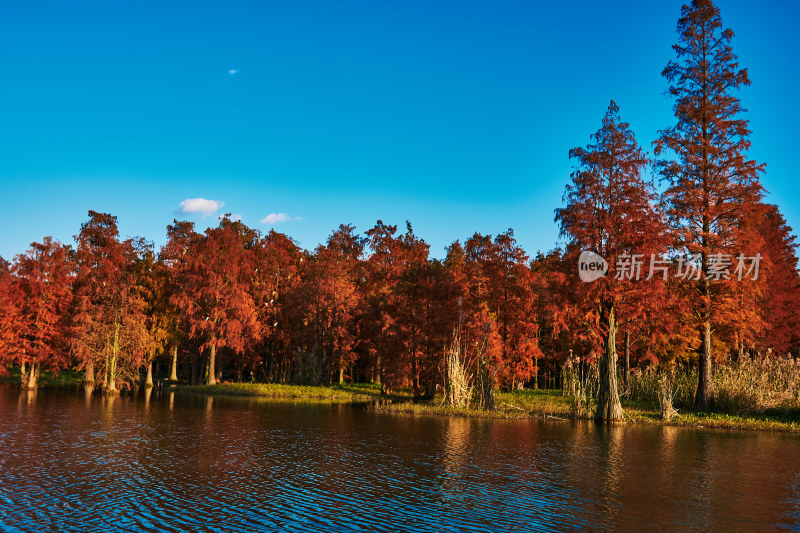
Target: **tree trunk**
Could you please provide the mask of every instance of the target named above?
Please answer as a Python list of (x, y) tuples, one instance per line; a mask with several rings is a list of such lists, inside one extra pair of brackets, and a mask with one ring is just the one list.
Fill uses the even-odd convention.
[(425, 379), (424, 394), (424, 399), (429, 400), (434, 399), (436, 391), (436, 380), (431, 377), (430, 373)]
[(27, 365), (23, 362), (20, 366), (21, 372), (20, 376), (21, 382), (21, 388), (23, 389), (27, 389), (28, 379), (28, 374), (26, 366)]
[(421, 396), (420, 384), (419, 379), (419, 373), (416, 355), (412, 353), (411, 358), (411, 365), (412, 387), (413, 396), (415, 400), (418, 400)]
[(40, 369), (40, 365), (37, 365), (35, 360), (30, 364), (30, 368), (23, 382), (23, 388), (28, 390), (32, 390), (37, 389), (38, 385), (38, 381)]
[(31, 368), (29, 376), (28, 385), (28, 389), (38, 389), (38, 382), (40, 371), (41, 364), (37, 364), (34, 360), (31, 364)]
[(177, 360), (178, 348), (177, 343), (173, 343), (171, 350), (171, 365), (170, 378), (169, 376), (170, 381), (178, 381), (177, 372), (177, 366), (178, 362)]
[(340, 360), (339, 369), (339, 374), (338, 381), (341, 386), (344, 382), (344, 366), (342, 362)]
[(265, 380), (268, 382), (272, 382), (273, 380), (274, 362), (274, 358), (272, 354), (271, 349), (270, 352), (266, 353), (264, 357), (264, 364), (263, 362), (264, 368)]
[(707, 318), (703, 323), (701, 332), (702, 338), (702, 348), (699, 359), (699, 372), (698, 385), (694, 405), (696, 409), (706, 410), (710, 407), (713, 400), (714, 390), (712, 371), (712, 335), (710, 322)]
[(595, 419), (606, 421), (623, 421), (623, 414), (617, 384), (617, 367), (616, 334), (617, 329), (614, 306), (603, 310), (604, 320), (608, 328), (607, 336), (605, 340), (605, 353), (600, 362), (600, 379), (598, 395), (598, 404)]
[(116, 324), (115, 329), (115, 333), (112, 348), (112, 352), (109, 366), (107, 391), (111, 393), (117, 393), (116, 380), (116, 368), (117, 356), (119, 348), (119, 324)]
[(623, 373), (623, 381), (624, 387), (627, 391), (629, 385), (630, 373), (630, 332), (626, 330), (624, 337), (624, 350)]
[(153, 383), (153, 362), (154, 361), (150, 360), (147, 365), (147, 372), (144, 386), (147, 388), (151, 388), (154, 386)]
[(208, 367), (208, 371), (207, 376), (206, 385), (216, 385), (215, 368), (216, 345), (212, 343), (209, 349)]
[(108, 374), (108, 378), (107, 391), (111, 393), (117, 392), (116, 381), (116, 354), (114, 354), (110, 361), (110, 366)]
[(494, 393), (495, 377), (485, 358), (481, 355), (478, 361), (478, 373), (477, 377), (478, 393), (478, 401), (480, 409), (489, 410), (495, 410), (495, 397)]
[(94, 364), (92, 360), (86, 364), (84, 372), (83, 383), (86, 384), (94, 384), (95, 380), (94, 373)]
[(191, 384), (195, 386), (198, 382), (197, 369), (198, 371), (198, 360), (197, 362), (198, 356), (196, 352), (197, 351), (193, 351), (191, 362)]

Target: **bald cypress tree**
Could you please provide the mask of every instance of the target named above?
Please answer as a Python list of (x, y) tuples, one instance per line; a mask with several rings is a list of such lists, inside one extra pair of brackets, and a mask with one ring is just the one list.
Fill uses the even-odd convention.
[(734, 33), (723, 27), (719, 9), (709, 0), (694, 0), (683, 8), (677, 27), (680, 42), (673, 46), (677, 58), (663, 70), (663, 76), (670, 82), (669, 93), (674, 100), (675, 125), (662, 131), (656, 146), (656, 156), (666, 149), (672, 156), (657, 162), (661, 175), (668, 183), (664, 198), (676, 250), (696, 256), (703, 272), (699, 279), (685, 287), (685, 296), (691, 300), (700, 340), (699, 359), (699, 379), (695, 401), (696, 407), (706, 409), (713, 399), (712, 362), (712, 337), (715, 325), (726, 320), (719, 314), (732, 307), (724, 304), (732, 297), (729, 283), (724, 280), (714, 280), (708, 274), (716, 255), (741, 253), (740, 248), (747, 239), (742, 234), (746, 210), (759, 202), (762, 190), (759, 181), (759, 173), (764, 167), (746, 157), (750, 146), (748, 121), (742, 118), (743, 109), (735, 91), (750, 84), (747, 70), (740, 68), (731, 46)]
[(561, 235), (568, 239), (565, 258), (577, 265), (581, 251), (592, 251), (605, 258), (609, 266), (609, 275), (589, 283), (573, 278), (572, 289), (576, 296), (577, 315), (583, 317), (585, 327), (601, 346), (600, 381), (596, 418), (600, 420), (621, 421), (623, 414), (617, 384), (617, 332), (620, 308), (634, 300), (653, 297), (652, 290), (657, 285), (624, 275), (619, 268), (636, 254), (658, 253), (663, 232), (661, 218), (655, 207), (655, 189), (640, 173), (649, 161), (627, 123), (621, 121), (617, 105), (611, 101), (598, 131), (591, 136), (592, 144), (572, 149), (569, 156), (578, 162), (564, 196), (565, 206), (556, 210), (556, 221), (560, 223)]

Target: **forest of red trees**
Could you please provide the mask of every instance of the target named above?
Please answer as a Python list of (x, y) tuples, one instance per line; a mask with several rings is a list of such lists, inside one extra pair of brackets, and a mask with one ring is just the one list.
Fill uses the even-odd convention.
[[(121, 239), (113, 215), (91, 211), (71, 246), (46, 238), (0, 267), (0, 373), (18, 366), (25, 387), (35, 387), (41, 370), (77, 369), (107, 392), (142, 379), (151, 384), (154, 363), (169, 369), (170, 378), (209, 384), (222, 380), (292, 383), (379, 382), (386, 391), (409, 386), (415, 397), (430, 397), (445, 384), (443, 362), (455, 336), (461, 340), (466, 366), (485, 365), (495, 386), (507, 388), (560, 386), (561, 367), (571, 355), (599, 363), (603, 377), (599, 402), (604, 418), (618, 418), (617, 357), (620, 352), (623, 382), (632, 368), (678, 360), (699, 367), (696, 405), (705, 407), (715, 394), (710, 377), (715, 364), (757, 352), (775, 356), (800, 355), (800, 283), (794, 237), (777, 206), (765, 203), (759, 177), (765, 167), (747, 158), (749, 130), (734, 90), (750, 81), (729, 47), (733, 33), (723, 29), (718, 9), (709, 1), (697, 0), (682, 13), (675, 59), (664, 71), (675, 106), (675, 124), (661, 132), (652, 157), (642, 149), (613, 101), (589, 145), (569, 151), (575, 169), (556, 217), (565, 243), (563, 248), (529, 257), (516, 242), (512, 229), (496, 236), (477, 234), (449, 246), (443, 260), (431, 258), (428, 244), (407, 225), (404, 230), (380, 221), (360, 235), (352, 225), (342, 225), (313, 251), (303, 250), (288, 236), (274, 231), (264, 234), (228, 217), (200, 234), (185, 220), (168, 226), (166, 244), (159, 250), (142, 238)], [(608, 260), (608, 275), (589, 284), (578, 277), (578, 257), (587, 249)], [(620, 276), (624, 257), (643, 255), (645, 271), (655, 259), (665, 265), (664, 276)], [(760, 257), (760, 270), (741, 280), (735, 274), (737, 256)], [(682, 275), (686, 253), (698, 259), (697, 276)], [(723, 258), (733, 258), (720, 276)]]
[[(217, 226), (196, 234), (192, 223), (178, 222), (168, 228), (168, 240), (158, 253), (142, 239), (120, 240), (115, 217), (91, 211), (72, 247), (45, 238), (0, 271), (3, 299), (0, 338), (4, 366), (20, 366), (27, 385), (34, 386), (39, 370), (80, 369), (110, 391), (149, 372), (155, 359), (183, 380), (213, 384), (217, 379), (305, 383), (327, 383), (348, 380), (380, 382), (386, 390), (409, 385), (418, 396), (431, 396), (442, 380), (442, 360), (460, 320), (466, 346), (482, 344), (499, 387), (551, 386), (570, 351), (592, 359), (608, 350), (609, 313), (616, 312), (617, 345), (629, 347), (632, 366), (674, 359), (696, 360), (700, 345), (695, 314), (679, 301), (685, 288), (679, 283), (620, 281), (610, 275), (592, 284), (580, 282), (573, 247), (530, 258), (516, 243), (511, 230), (494, 237), (478, 234), (450, 246), (443, 261), (429, 257), (428, 245), (408, 226), (404, 233), (380, 221), (362, 237), (350, 226), (341, 226), (313, 252), (302, 250), (287, 236), (273, 231), (265, 234), (224, 217)], [(755, 204), (762, 214), (756, 228), (762, 232), (764, 264), (758, 280), (727, 280), (745, 287), (754, 308), (746, 313), (734, 305), (715, 322), (715, 360), (725, 360), (753, 350), (796, 356), (800, 347), (800, 296), (792, 235), (776, 206)], [(655, 234), (633, 235), (627, 239), (648, 239)], [(608, 246), (622, 246), (621, 238)]]

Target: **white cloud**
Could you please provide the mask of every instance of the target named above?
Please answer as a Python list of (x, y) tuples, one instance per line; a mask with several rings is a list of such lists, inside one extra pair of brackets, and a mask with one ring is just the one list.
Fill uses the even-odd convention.
[(295, 219), (299, 219), (299, 217), (291, 217), (285, 213), (271, 213), (264, 217), (261, 221), (262, 224), (274, 224), (291, 220)]
[[(226, 217), (231, 221), (234, 222), (238, 222), (242, 220), (242, 215), (240, 214), (231, 214)], [(222, 215), (218, 216), (219, 221), (220, 220), (221, 220), (227, 215)]]
[(230, 75), (232, 76), (238, 73), (238, 69), (230, 69), (229, 72)]
[(196, 213), (201, 213), (205, 216), (209, 216), (220, 209), (224, 206), (224, 202), (215, 200), (210, 200), (203, 198), (194, 198), (183, 200), (180, 204), (180, 212), (185, 214)]

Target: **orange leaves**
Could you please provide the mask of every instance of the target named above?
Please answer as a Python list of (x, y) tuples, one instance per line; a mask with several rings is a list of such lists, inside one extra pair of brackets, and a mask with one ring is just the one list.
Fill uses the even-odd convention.
[[(714, 258), (723, 255), (755, 255), (761, 246), (751, 213), (759, 212), (762, 189), (758, 177), (765, 167), (746, 157), (750, 145), (748, 123), (736, 91), (750, 83), (746, 69), (741, 69), (731, 46), (733, 32), (723, 27), (719, 9), (709, 0), (696, 0), (683, 7), (678, 24), (679, 41), (674, 47), (676, 59), (668, 63), (662, 74), (670, 82), (669, 93), (673, 98), (676, 123), (661, 132), (657, 148), (669, 157), (656, 161), (656, 167), (668, 186), (663, 195), (663, 202), (668, 222), (671, 227), (672, 247), (676, 253), (690, 253), (698, 255), (703, 275), (695, 282), (672, 283), (671, 287), (682, 302), (685, 314), (680, 317), (687, 325), (704, 331), (709, 323), (714, 333), (728, 340), (730, 350), (741, 348), (744, 339), (753, 337), (761, 327), (761, 316), (755, 311), (760, 283), (730, 281), (707, 275), (714, 269)], [(708, 343), (700, 355), (702, 361), (710, 361), (713, 355), (705, 352), (714, 344)], [(697, 399), (705, 403), (710, 395), (700, 386)]]
[(21, 321), (20, 310), (22, 295), (11, 273), (9, 264), (0, 257), (0, 373), (7, 374), (5, 364), (14, 362), (21, 352), (20, 325)]
[[(152, 338), (147, 327), (146, 302), (147, 294), (136, 271), (136, 266), (140, 259), (131, 239), (119, 242), (116, 217), (107, 214), (90, 211), (88, 221), (82, 225), (81, 230), (76, 238), (77, 248), (75, 255), (76, 273), (73, 289), (74, 304), (72, 316), (72, 345), (83, 366), (105, 364), (110, 360), (115, 360), (111, 366), (121, 375), (130, 379), (137, 375), (145, 354), (152, 345)], [(112, 381), (117, 376), (109, 376)]]
[[(642, 177), (642, 169), (649, 161), (636, 141), (628, 124), (620, 121), (618, 106), (612, 101), (598, 131), (591, 136), (592, 142), (586, 147), (573, 148), (569, 154), (578, 162), (564, 196), (567, 205), (556, 211), (556, 221), (560, 223), (562, 236), (568, 238), (565, 259), (572, 272), (567, 275), (567, 286), (574, 295), (574, 300), (563, 304), (577, 307), (575, 317), (588, 329), (598, 347), (607, 334), (600, 318), (605, 310), (616, 309), (623, 323), (639, 316), (647, 305), (651, 310), (660, 298), (661, 284), (654, 280), (634, 282), (616, 277), (619, 259), (626, 256), (660, 254), (666, 251), (665, 228), (656, 204), (657, 200), (653, 184)], [(591, 282), (583, 282), (577, 278), (578, 256), (582, 251), (592, 251), (607, 261), (609, 268), (607, 275)]]
[[(528, 257), (517, 244), (512, 229), (493, 238), (475, 233), (465, 244), (463, 269), (465, 288), (463, 304), (467, 332), (472, 331), (472, 336), (488, 335), (490, 350), (495, 338), (497, 343), (497, 355), (494, 359), (494, 371), (504, 384), (513, 385), (526, 382), (533, 376), (534, 368), (533, 359), (539, 355), (536, 317), (533, 287), (535, 277), (528, 263)], [(481, 328), (487, 328), (487, 321), (492, 323), (485, 332), (481, 334)]]
[(69, 257), (67, 248), (58, 242), (54, 242), (47, 236), (42, 243), (34, 243), (26, 254), (18, 256), (12, 269), (14, 274), (13, 281), (17, 289), (14, 293), (18, 299), (15, 305), (18, 312), (17, 321), (18, 363), (36, 361), (46, 368), (57, 369), (65, 367), (68, 361), (66, 357), (68, 340), (66, 329), (69, 307), (71, 302), (72, 264)]
[(765, 258), (763, 278), (759, 284), (762, 289), (758, 296), (758, 304), (753, 306), (751, 311), (757, 312), (763, 317), (764, 327), (757, 337), (758, 343), (762, 349), (771, 348), (777, 353), (783, 354), (800, 343), (800, 277), (798, 277), (798, 261), (795, 252), (795, 238), (777, 206), (768, 204), (765, 208), (765, 215), (759, 222), (758, 231), (764, 241), (763, 250)]
[(189, 233), (187, 227), (176, 233), (164, 249), (166, 253), (177, 255), (174, 251), (185, 250), (175, 267), (176, 285), (181, 289), (173, 293), (171, 301), (181, 312), (188, 325), (190, 336), (198, 340), (201, 350), (208, 347), (227, 347), (238, 354), (260, 339), (261, 333), (257, 319), (258, 313), (251, 289), (256, 275), (255, 259), (261, 244), (259, 234), (239, 222), (223, 218), (217, 228), (208, 228), (204, 235)]

